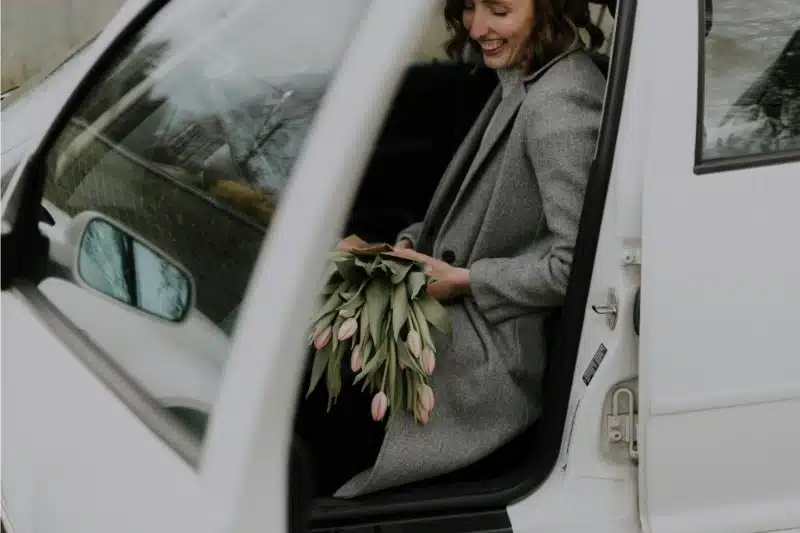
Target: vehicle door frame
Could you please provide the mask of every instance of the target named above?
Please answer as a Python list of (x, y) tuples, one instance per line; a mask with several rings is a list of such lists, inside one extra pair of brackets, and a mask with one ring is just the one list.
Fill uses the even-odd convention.
[[(417, 22), (435, 7), (429, 0), (377, 1), (364, 8), (364, 15), (318, 111), (278, 211), (255, 266), (234, 335), (233, 346), (202, 448), (196, 438), (176, 424), (170, 415), (157, 407), (144, 391), (119, 376), (125, 376), (92, 340), (79, 331), (24, 277), (48, 258), (48, 240), (38, 231), (38, 215), (45, 182), (45, 157), (85, 94), (108, 69), (116, 55), (169, 0), (151, 0), (131, 17), (118, 16), (120, 29), (113, 24), (95, 44), (91, 64), (69, 95), (64, 95), (58, 114), (29, 155), (22, 161), (3, 198), (3, 248), (2, 289), (15, 291), (46, 316), (49, 329), (143, 424), (197, 470), (211, 509), (209, 531), (230, 533), (266, 527), (272, 531), (286, 530), (287, 518), (289, 448), (297, 387), (305, 363), (280, 356), (307, 344), (305, 323), (313, 311), (327, 255), (343, 226), (369, 155), (422, 29)], [(361, 110), (354, 120), (353, 109)]]

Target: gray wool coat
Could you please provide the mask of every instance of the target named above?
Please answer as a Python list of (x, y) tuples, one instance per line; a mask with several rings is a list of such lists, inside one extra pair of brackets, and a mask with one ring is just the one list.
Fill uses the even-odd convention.
[(444, 474), (478, 461), (520, 433), (541, 415), (540, 389), (546, 354), (544, 322), (552, 308), (563, 305), (586, 187), (599, 129), (606, 79), (578, 43), (533, 74), (521, 79), (502, 100), (500, 86), (492, 96), (446, 170), (424, 220), (401, 233), (420, 251), (470, 269), (471, 297), (446, 304), (452, 319), (453, 336), (437, 338), (437, 367), (430, 381), (437, 400), (428, 425), (417, 425), (410, 414), (401, 410), (391, 419), (375, 465), (351, 479), (334, 496), (348, 498)]

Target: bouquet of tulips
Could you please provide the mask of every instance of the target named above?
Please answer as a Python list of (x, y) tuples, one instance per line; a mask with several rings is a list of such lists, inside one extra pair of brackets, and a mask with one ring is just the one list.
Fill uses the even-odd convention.
[(427, 424), (434, 405), (434, 394), (427, 380), (435, 368), (436, 350), (431, 334), (431, 326), (446, 334), (450, 333), (449, 315), (439, 302), (427, 294), (427, 285), (434, 280), (425, 273), (423, 264), (394, 254), (389, 244), (369, 245), (358, 237), (352, 236), (344, 240), (336, 251), (331, 254), (323, 295), (323, 306), (312, 322), (310, 341), (316, 351), (313, 361), (308, 395), (312, 393), (324, 375), (329, 397), (329, 410), (342, 388), (342, 366), (346, 360), (355, 374), (354, 384), (362, 383), (362, 392), (368, 388), (374, 394), (371, 407), (372, 418), (377, 421), (403, 407), (412, 412), (418, 423)]

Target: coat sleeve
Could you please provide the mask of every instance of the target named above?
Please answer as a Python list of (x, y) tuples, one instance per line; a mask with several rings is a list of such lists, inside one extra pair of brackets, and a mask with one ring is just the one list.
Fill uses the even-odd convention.
[(395, 241), (398, 242), (402, 239), (407, 239), (411, 242), (414, 249), (417, 249), (422, 226), (422, 222), (417, 222), (412, 224), (408, 227), (399, 233)]
[(586, 81), (569, 85), (565, 83), (548, 89), (545, 94), (537, 93), (530, 103), (526, 101), (521, 109), (525, 127), (528, 159), (534, 169), (530, 178), (538, 181), (547, 231), (544, 236), (532, 241), (514, 257), (481, 259), (470, 265), (470, 287), (475, 302), (488, 321), (494, 323), (528, 312), (533, 308), (562, 306), (568, 284), (586, 187), (596, 147), (601, 117), (603, 90), (594, 83)]

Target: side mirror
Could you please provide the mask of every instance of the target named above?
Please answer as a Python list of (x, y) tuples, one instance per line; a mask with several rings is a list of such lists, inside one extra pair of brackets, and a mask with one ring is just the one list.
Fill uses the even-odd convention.
[(174, 322), (182, 322), (193, 305), (195, 285), (189, 272), (156, 248), (117, 223), (96, 213), (84, 213), (74, 266), (74, 279), (83, 285), (126, 305), (159, 318)]

